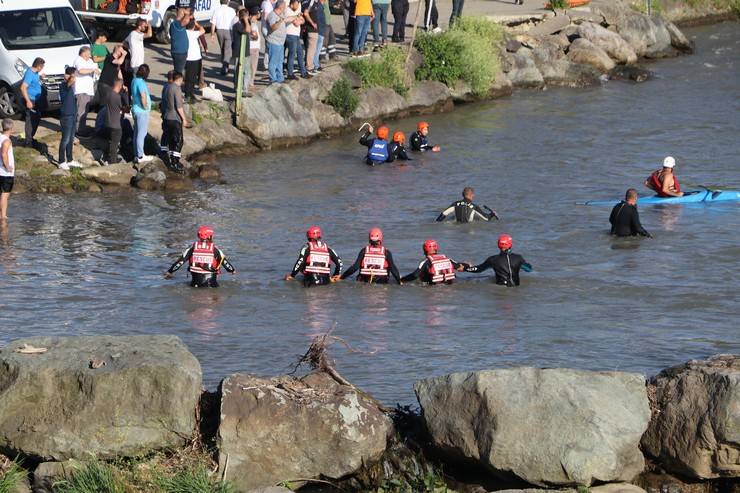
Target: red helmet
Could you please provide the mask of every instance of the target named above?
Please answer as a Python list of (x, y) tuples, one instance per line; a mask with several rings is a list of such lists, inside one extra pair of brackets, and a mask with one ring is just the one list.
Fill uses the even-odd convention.
[(381, 229), (376, 227), (372, 228), (369, 232), (369, 239), (371, 242), (375, 242), (379, 243), (382, 242), (383, 238), (383, 233)]
[(507, 234), (503, 234), (499, 236), (498, 243), (498, 247), (502, 250), (509, 250), (512, 248), (513, 244), (513, 240), (511, 236)]
[(214, 235), (214, 231), (212, 227), (210, 226), (204, 226), (206, 225), (199, 227), (197, 234), (198, 239), (203, 240), (212, 240)]
[(437, 243), (434, 239), (429, 239), (424, 242), (423, 249), (424, 253), (428, 255), (437, 253), (439, 248)]
[(405, 142), (405, 134), (401, 131), (396, 131), (393, 135), (393, 142), (399, 143), (402, 144)]
[(418, 131), (422, 131), (423, 129), (428, 128), (429, 124), (427, 122), (423, 121), (422, 121), (417, 124), (417, 129)]
[(389, 135), (389, 128), (386, 126), (382, 126), (377, 129), (376, 133), (378, 138), (383, 140), (387, 140)]
[(322, 233), (321, 229), (317, 226), (313, 225), (307, 230), (306, 236), (308, 240), (317, 240), (321, 239), (322, 235)]

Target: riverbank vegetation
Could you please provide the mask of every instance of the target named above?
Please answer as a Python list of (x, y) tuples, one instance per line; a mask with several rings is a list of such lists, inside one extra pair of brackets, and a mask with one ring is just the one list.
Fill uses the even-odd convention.
[(432, 80), (441, 82), (451, 88), (460, 79), (468, 83), (475, 95), (482, 96), (492, 87), (500, 67), (500, 48), (504, 35), (503, 29), (500, 25), (485, 19), (470, 17), (460, 17), (451, 29), (441, 34), (423, 33), (416, 39), (415, 46), (424, 57), (424, 62), (416, 71), (416, 79), (421, 80)]
[(380, 56), (374, 57), (355, 59), (350, 60), (346, 65), (348, 69), (355, 73), (361, 78), (363, 87), (367, 88), (374, 87), (384, 87), (392, 89), (402, 96), (407, 94), (409, 89), (405, 79), (405, 66), (406, 56), (403, 50), (397, 47), (388, 47), (381, 50)]
[(342, 76), (335, 82), (329, 92), (325, 102), (331, 106), (344, 118), (349, 118), (356, 110), (359, 104), (359, 97), (353, 90), (351, 83), (346, 76)]

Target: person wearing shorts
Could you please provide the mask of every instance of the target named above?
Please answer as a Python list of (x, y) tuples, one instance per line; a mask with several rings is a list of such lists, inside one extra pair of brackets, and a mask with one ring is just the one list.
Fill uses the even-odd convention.
[(0, 221), (5, 221), (7, 218), (8, 200), (13, 188), (15, 171), (13, 149), (11, 140), (11, 136), (13, 128), (13, 121), (7, 118), (2, 120), (2, 133), (0, 133)]

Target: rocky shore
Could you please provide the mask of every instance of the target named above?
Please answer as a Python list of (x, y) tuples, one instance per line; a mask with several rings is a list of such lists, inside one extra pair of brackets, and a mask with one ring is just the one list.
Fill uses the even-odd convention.
[(286, 376), (267, 378), (237, 373), (223, 379), (216, 394), (203, 391), (200, 364), (176, 336), (85, 336), (81, 337), (41, 337), (13, 341), (0, 351), (0, 452), (21, 461), (25, 486), (15, 491), (57, 491), (55, 485), (78, 474), (91, 464), (131, 460), (200, 445), (215, 465), (209, 479), (239, 492), (255, 492), (274, 487), (309, 488), (319, 482), (326, 491), (436, 491), (483, 492), (503, 490), (536, 493), (585, 491), (603, 493), (655, 491), (738, 492), (740, 480), (740, 355), (722, 355), (675, 366), (649, 379), (634, 373), (535, 368), (527, 367), (473, 371), (420, 380), (415, 386), (421, 413), (385, 408), (369, 395), (345, 381), (335, 372), (314, 371), (302, 377)]

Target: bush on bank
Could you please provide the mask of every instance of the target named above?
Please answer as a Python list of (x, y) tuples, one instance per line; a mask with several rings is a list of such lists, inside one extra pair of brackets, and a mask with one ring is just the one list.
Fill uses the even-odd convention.
[(405, 55), (404, 51), (397, 47), (388, 47), (380, 51), (380, 56), (367, 58), (353, 59), (346, 63), (347, 68), (356, 73), (361, 78), (363, 87), (385, 87), (393, 89), (399, 94), (404, 95), (408, 92), (409, 88), (405, 80)]
[(503, 39), (503, 29), (500, 25), (484, 19), (472, 17), (460, 17), (451, 29), (441, 34), (423, 33), (416, 39), (415, 46), (424, 57), (424, 63), (416, 70), (416, 79), (421, 80), (435, 80), (452, 87), (461, 78), (469, 84), (473, 93), (477, 95), (484, 95), (492, 86), (500, 66), (499, 46)]
[(349, 118), (356, 110), (359, 104), (359, 98), (353, 90), (351, 83), (345, 76), (343, 76), (335, 82), (329, 92), (325, 102), (331, 106), (344, 118)]

